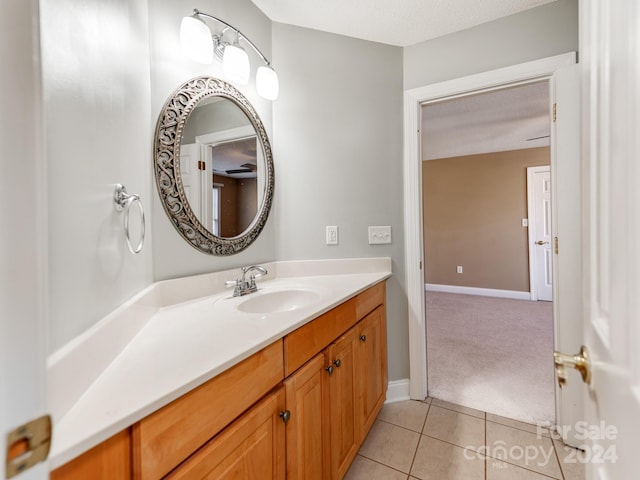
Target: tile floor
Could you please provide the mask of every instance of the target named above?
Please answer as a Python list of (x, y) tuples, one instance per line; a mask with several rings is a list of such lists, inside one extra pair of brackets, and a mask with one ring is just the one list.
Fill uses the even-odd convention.
[(532, 425), (431, 398), (424, 402), (408, 401), (384, 405), (346, 476), (346, 480), (547, 480), (584, 480), (584, 464), (580, 462), (579, 451), (565, 446), (549, 431)]

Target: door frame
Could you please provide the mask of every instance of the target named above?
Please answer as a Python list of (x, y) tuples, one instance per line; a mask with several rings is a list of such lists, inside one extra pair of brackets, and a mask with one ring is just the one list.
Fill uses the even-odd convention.
[[(47, 200), (47, 172), (44, 141), (42, 76), (40, 58), (40, 6), (37, 0), (11, 0), (0, 4), (0, 16), (12, 19), (8, 29), (0, 31), (0, 40), (13, 47), (0, 49), (0, 60), (12, 74), (0, 77), (0, 111), (11, 114), (0, 132), (0, 137), (6, 158), (5, 173), (0, 181), (1, 217), (6, 226), (0, 234), (0, 264), (2, 268), (0, 275), (0, 373), (3, 391), (0, 395), (0, 478), (4, 480), (8, 433), (47, 412), (47, 378), (46, 359), (48, 287)], [(17, 475), (22, 480), (43, 480), (49, 478), (48, 462), (44, 461)]]
[[(536, 277), (535, 268), (533, 268), (535, 257), (535, 246), (534, 244), (536, 235), (532, 226), (532, 220), (534, 217), (534, 207), (533, 178), (535, 173), (549, 171), (549, 173), (551, 169), (550, 165), (527, 167), (527, 201), (528, 231), (528, 246), (530, 293), (530, 301), (538, 301), (538, 292), (536, 288)], [(553, 206), (554, 199), (552, 195), (551, 201)]]
[(556, 70), (576, 63), (576, 52), (571, 52), (559, 55), (412, 89), (404, 91), (404, 222), (405, 244), (405, 265), (408, 308), (409, 358), (410, 371), (409, 384), (409, 395), (411, 399), (423, 400), (427, 394), (427, 359), (423, 260), (422, 181), (421, 141), (421, 108), (423, 103), (495, 90), (510, 86), (548, 80), (553, 90), (552, 76)]

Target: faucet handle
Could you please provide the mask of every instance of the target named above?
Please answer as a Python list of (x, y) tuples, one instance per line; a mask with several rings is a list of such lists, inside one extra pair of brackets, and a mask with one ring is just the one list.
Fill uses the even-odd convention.
[(239, 281), (240, 280), (230, 280), (225, 282), (225, 286), (228, 288), (230, 287), (234, 287), (238, 285)]

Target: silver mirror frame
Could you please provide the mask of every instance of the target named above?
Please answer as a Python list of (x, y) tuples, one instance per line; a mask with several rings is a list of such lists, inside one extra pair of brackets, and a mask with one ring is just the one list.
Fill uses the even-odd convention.
[[(154, 142), (154, 170), (158, 191), (164, 208), (172, 224), (184, 239), (193, 247), (206, 254), (223, 256), (239, 253), (253, 243), (265, 226), (272, 205), (274, 188), (274, 168), (271, 147), (264, 126), (252, 105), (237, 89), (228, 83), (210, 76), (201, 76), (189, 80), (180, 86), (168, 99), (160, 113), (156, 128)], [(254, 128), (262, 146), (265, 163), (265, 190), (263, 200), (258, 212), (250, 226), (241, 234), (235, 237), (227, 238), (217, 236), (205, 228), (195, 215), (188, 202), (184, 189), (180, 172), (180, 146), (184, 127), (190, 114), (202, 99), (213, 96), (223, 97), (233, 102), (246, 114)]]

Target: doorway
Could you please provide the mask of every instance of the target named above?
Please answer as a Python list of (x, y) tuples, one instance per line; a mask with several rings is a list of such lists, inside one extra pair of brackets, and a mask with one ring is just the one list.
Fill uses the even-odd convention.
[[(582, 307), (580, 301), (582, 260), (579, 247), (562, 249), (562, 245), (581, 245), (580, 217), (580, 176), (575, 174), (580, 170), (579, 141), (580, 116), (579, 101), (579, 79), (575, 52), (563, 54), (413, 89), (405, 91), (404, 148), (405, 263), (408, 307), (410, 377), (408, 383), (410, 399), (423, 399), (428, 394), (424, 287), (421, 196), (420, 124), (420, 109), (423, 102), (495, 90), (507, 86), (549, 80), (554, 101), (564, 113), (554, 120), (551, 138), (552, 158), (562, 158), (552, 173), (552, 186), (555, 199), (554, 235), (559, 237), (561, 256), (554, 254), (554, 288), (562, 293), (553, 304), (554, 313), (555, 349), (571, 351), (575, 340), (581, 336)], [(569, 385), (561, 391), (556, 387), (556, 417), (558, 422), (571, 423), (582, 418), (581, 391), (574, 391), (573, 386)]]
[(540, 185), (548, 203), (532, 206), (528, 188), (528, 173), (532, 168), (549, 170), (550, 156), (549, 81), (541, 81), (450, 99), (442, 99), (422, 105), (421, 151), (423, 183), (422, 193), (427, 347), (427, 375), (431, 397), (531, 423), (555, 420), (552, 355), (553, 351), (553, 322), (551, 304), (530, 301), (537, 290), (530, 280), (535, 272), (529, 261), (531, 250), (544, 248), (529, 244), (530, 233), (538, 223), (550, 231), (550, 183)]

